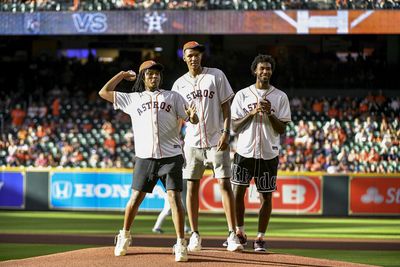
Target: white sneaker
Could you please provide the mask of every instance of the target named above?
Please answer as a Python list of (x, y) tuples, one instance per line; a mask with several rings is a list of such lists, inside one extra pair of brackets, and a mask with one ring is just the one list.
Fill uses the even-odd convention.
[(244, 249), (243, 245), (241, 244), (239, 239), (235, 233), (231, 231), (227, 239), (227, 250), (230, 251), (243, 251)]
[(179, 243), (175, 244), (173, 248), (173, 252), (175, 255), (175, 261), (178, 262), (184, 262), (188, 261), (188, 253), (186, 243), (186, 241), (185, 241), (180, 244)]
[(193, 252), (200, 251), (202, 248), (201, 244), (202, 240), (200, 236), (200, 235), (195, 232), (193, 232), (190, 238), (188, 247), (187, 247), (189, 251)]
[(120, 230), (118, 235), (115, 238), (114, 242), (116, 245), (114, 251), (114, 255), (117, 256), (122, 256), (126, 255), (126, 254), (128, 247), (131, 243), (131, 236), (129, 232), (127, 233), (126, 234), (124, 230)]

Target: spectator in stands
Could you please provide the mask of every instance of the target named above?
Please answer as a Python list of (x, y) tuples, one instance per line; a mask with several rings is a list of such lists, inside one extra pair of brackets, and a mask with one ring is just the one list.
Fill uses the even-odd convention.
[(25, 110), (23, 110), (20, 104), (17, 104), (13, 110), (11, 112), (12, 122), (11, 120), (12, 125), (17, 127), (22, 126), (23, 123), (25, 118), (26, 114)]
[[(50, 11), (74, 11), (113, 10), (136, 9), (143, 7), (147, 9), (152, 8), (159, 9), (160, 7), (164, 8), (180, 9), (185, 8), (186, 4), (182, 2), (191, 2), (189, 8), (204, 9), (224, 9), (247, 10), (288, 10), (292, 9), (296, 10), (311, 9), (309, 10), (339, 9), (343, 10), (350, 9), (400, 9), (399, 0), (378, 0), (374, 1), (366, 0), (338, 0), (334, 1), (304, 0), (277, 0), (273, 1), (257, 0), (217, 0), (213, 1), (201, 0), (188, 1), (164, 0), (154, 0), (160, 5), (147, 5), (135, 0), (115, 0), (111, 1), (105, 0), (94, 1), (90, 0), (74, 0), (70, 3), (63, 1), (33, 0), (29, 1), (19, 0), (0, 2), (1, 10), (17, 12)], [(153, 0), (144, 0), (150, 4)], [(172, 1), (177, 3), (175, 4), (170, 5)]]
[[(128, 128), (130, 117), (114, 111), (111, 107), (105, 108), (99, 104), (98, 96), (90, 98), (94, 83), (97, 87), (101, 81), (97, 72), (85, 73), (86, 66), (79, 61), (71, 59), (59, 59), (55, 61), (48, 58), (25, 63), (27, 67), (21, 69), (21, 63), (15, 66), (11, 65), (3, 69), (3, 75), (0, 80), (3, 88), (0, 92), (1, 125), (0, 143), (5, 148), (0, 151), (0, 165), (17, 166), (33, 166), (41, 151), (47, 156), (49, 166), (72, 166), (71, 159), (73, 151), (81, 151), (82, 157), (80, 164), (96, 167), (102, 165), (117, 166), (119, 156), (123, 167), (132, 168), (134, 163), (132, 130)], [(360, 170), (359, 164), (364, 164), (356, 158), (364, 147), (368, 146), (368, 152), (372, 146), (381, 157), (375, 171), (382, 172), (399, 172), (398, 153), (400, 132), (398, 114), (400, 103), (398, 96), (388, 96), (382, 93), (386, 100), (376, 100), (380, 94), (378, 90), (372, 90), (369, 94), (352, 97), (334, 98), (314, 96), (309, 97), (299, 96), (292, 98), (293, 123), (289, 125), (290, 129), (284, 137), (282, 151), (289, 150), (288, 154), (282, 155), (280, 169), (285, 170), (309, 170), (312, 163), (311, 159), (326, 151), (324, 147), (325, 139), (329, 138), (332, 143), (332, 162), (337, 159), (341, 165), (348, 164), (348, 171)], [(102, 126), (110, 123), (113, 128), (117, 127), (120, 131), (111, 133), (116, 144), (114, 156), (102, 145), (107, 138)], [(43, 81), (55, 66), (62, 73), (72, 71), (78, 75), (75, 79), (63, 78), (48, 85)], [(107, 73), (120, 63), (105, 64), (93, 59), (94, 69)], [(327, 112), (334, 102), (339, 114), (332, 127)], [(20, 146), (20, 139), (29, 147), (28, 153), (19, 151), (19, 159), (13, 146)], [(53, 102), (57, 97), (60, 101), (59, 117), (53, 113)], [(322, 103), (322, 111), (314, 112), (313, 107), (314, 102)], [(361, 69), (365, 69), (369, 61), (357, 61), (362, 65)], [(17, 104), (21, 112), (21, 117), (15, 115)], [(88, 88), (81, 90), (84, 94), (78, 94), (74, 88)], [(99, 154), (91, 161), (93, 149)], [(80, 72), (92, 77), (80, 77)], [(300, 73), (307, 72), (307, 67), (303, 67)], [(226, 74), (233, 79), (239, 75)], [(342, 152), (342, 147), (348, 147), (346, 153)], [(39, 116), (39, 106), (44, 111)], [(39, 77), (38, 71), (39, 65), (42, 70)], [(241, 62), (240, 54), (238, 56), (237, 62)], [(19, 120), (17, 127), (13, 120)], [(348, 63), (342, 63), (341, 69)], [(12, 136), (12, 145), (8, 136)], [(380, 62), (376, 57), (373, 62)], [(389, 71), (382, 66), (384, 72)], [(339, 75), (338, 81), (344, 77)], [(308, 80), (306, 74), (303, 80)], [(379, 107), (378, 102), (383, 103)], [(303, 137), (307, 141), (301, 141)], [(32, 156), (26, 157), (26, 153)], [(300, 159), (299, 154), (304, 156)]]

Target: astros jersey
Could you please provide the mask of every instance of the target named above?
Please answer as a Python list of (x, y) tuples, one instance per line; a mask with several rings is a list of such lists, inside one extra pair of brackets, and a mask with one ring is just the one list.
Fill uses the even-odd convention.
[[(242, 156), (249, 158), (260, 158), (266, 160), (268, 160), (278, 156), (280, 148), (280, 136), (273, 128), (266, 114), (261, 115), (257, 113), (248, 124), (245, 125), (238, 133), (237, 147), (236, 152)], [(262, 99), (268, 99), (271, 103), (271, 110), (280, 121), (287, 122), (291, 122), (291, 114), (289, 102), (287, 95), (280, 90), (272, 86), (267, 90), (260, 90), (253, 85), (241, 90), (235, 95), (231, 108), (231, 112), (232, 120), (242, 118), (251, 111), (256, 108), (257, 103)]]
[(143, 158), (153, 158), (157, 159), (175, 156), (183, 153), (179, 138), (179, 128), (178, 118), (187, 119), (184, 107), (188, 105), (184, 98), (175, 92), (160, 90), (152, 92), (146, 91), (139, 93), (128, 93), (114, 92), (114, 109), (120, 109), (130, 115), (134, 130), (135, 150), (136, 156)]
[(188, 103), (195, 103), (197, 110), (197, 114), (199, 118), (199, 123), (195, 125), (191, 124), (187, 125), (185, 140), (185, 144), (191, 147), (204, 148), (217, 146), (219, 138), (221, 137), (223, 130), (223, 118), (221, 106), (224, 103), (230, 100), (234, 94), (230, 85), (224, 73), (220, 69), (203, 67), (202, 73), (193, 78), (189, 73), (189, 72), (180, 77), (174, 84), (172, 90), (177, 92), (183, 96)]

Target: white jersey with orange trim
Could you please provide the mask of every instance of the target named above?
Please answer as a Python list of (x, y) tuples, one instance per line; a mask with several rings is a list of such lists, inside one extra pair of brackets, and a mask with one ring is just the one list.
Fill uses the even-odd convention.
[[(237, 153), (244, 157), (268, 160), (274, 158), (279, 155), (280, 145), (280, 135), (273, 128), (266, 114), (261, 115), (257, 113), (249, 123), (248, 123), (238, 132), (237, 147), (236, 149)], [(282, 91), (272, 86), (272, 84), (268, 90), (261, 90), (256, 88), (254, 84), (248, 87), (238, 91), (233, 100), (231, 107), (231, 115), (233, 120), (242, 118), (256, 108), (257, 104), (260, 100), (265, 99), (271, 102), (271, 111), (280, 121), (287, 122), (291, 122), (291, 114), (289, 101), (287, 95)]]
[(185, 144), (191, 147), (206, 148), (217, 146), (219, 140), (222, 134), (224, 125), (221, 105), (231, 99), (234, 95), (233, 91), (224, 73), (220, 70), (216, 68), (211, 68), (203, 67), (202, 73), (193, 78), (188, 72), (176, 80), (172, 88), (172, 90), (177, 92), (183, 96), (188, 103), (195, 103), (197, 110), (197, 114), (199, 118), (199, 123), (195, 125), (191, 124), (187, 125), (185, 140)]
[(178, 118), (188, 119), (184, 107), (189, 105), (182, 96), (175, 92), (160, 89), (153, 92), (147, 91), (130, 93), (114, 92), (114, 108), (119, 109), (128, 114), (131, 118), (135, 144), (135, 152), (137, 157), (142, 158), (153, 158), (157, 159), (176, 156), (176, 155), (183, 154), (179, 134), (180, 127)]

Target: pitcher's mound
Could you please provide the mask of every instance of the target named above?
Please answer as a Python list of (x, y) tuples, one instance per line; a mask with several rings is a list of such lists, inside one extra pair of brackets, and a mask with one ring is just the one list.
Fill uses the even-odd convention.
[(99, 248), (91, 248), (30, 258), (19, 260), (13, 260), (0, 262), (0, 266), (10, 266), (55, 267), (71, 267), (94, 266), (105, 267), (138, 266), (152, 267), (155, 266), (174, 266), (178, 265), (195, 266), (259, 266), (330, 266), (334, 267), (339, 266), (349, 267), (362, 266), (371, 266), (344, 262), (303, 257), (284, 254), (272, 253), (258, 253), (251, 251), (245, 251), (241, 253), (229, 252), (221, 248), (206, 248), (199, 252), (193, 253), (189, 253), (189, 261), (186, 263), (178, 263), (174, 261), (174, 256), (172, 253), (172, 248), (164, 248), (130, 247), (126, 256), (120, 257), (115, 257), (113, 253), (113, 247), (103, 247)]

